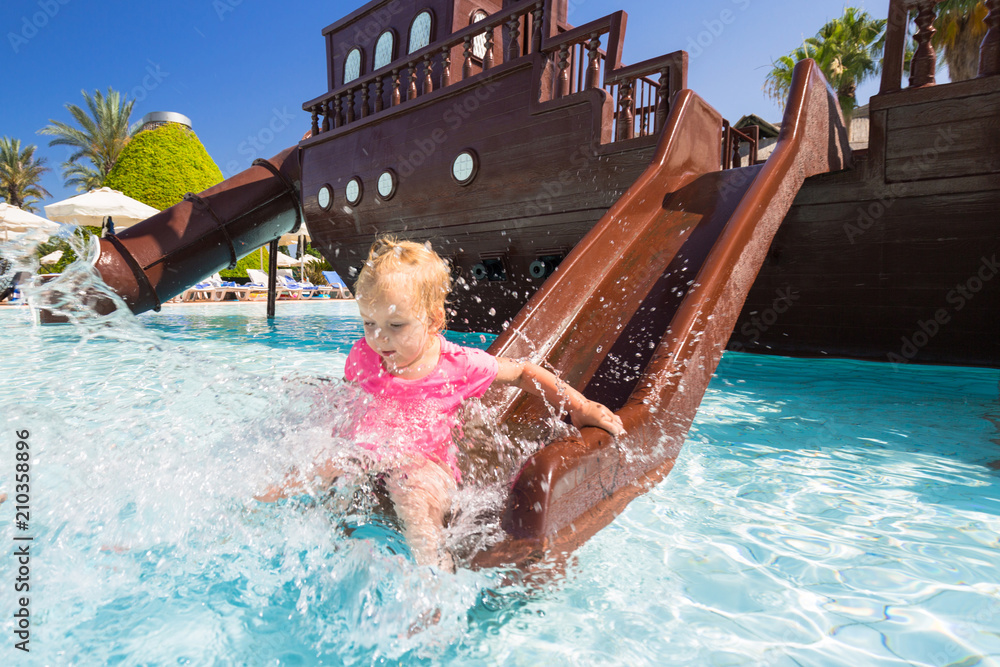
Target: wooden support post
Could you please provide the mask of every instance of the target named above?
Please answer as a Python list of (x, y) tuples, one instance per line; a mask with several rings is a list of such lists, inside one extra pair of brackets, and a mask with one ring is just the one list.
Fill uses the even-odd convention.
[(665, 125), (669, 112), (670, 69), (665, 68), (660, 71), (660, 78), (658, 83), (656, 109), (655, 115), (654, 128), (658, 135)]
[(532, 53), (537, 53), (541, 51), (542, 45), (542, 35), (544, 11), (544, 2), (537, 2), (532, 12)]
[(375, 80), (375, 96), (374, 109), (375, 113), (381, 112), (384, 108), (383, 97), (383, 76), (377, 76)]
[(278, 249), (278, 239), (273, 239), (269, 245), (268, 280), (267, 312), (266, 314), (268, 320), (273, 320), (275, 316), (276, 288), (277, 257)]
[(888, 18), (886, 29), (882, 75), (880, 89), (880, 94), (884, 94), (899, 91), (901, 87), (906, 30), (909, 19), (903, 0), (890, 0)]
[(424, 56), (423, 62), (424, 69), (423, 94), (425, 95), (433, 91), (434, 87), (432, 77), (432, 55), (429, 53)]
[(338, 128), (342, 126), (342, 117), (341, 113), (342, 107), (342, 96), (339, 94), (334, 97), (334, 106), (333, 127)]
[(319, 133), (319, 128), (318, 117), (319, 105), (314, 106), (310, 109), (311, 113), (311, 127), (312, 135), (315, 136)]
[(401, 103), (400, 76), (400, 70), (397, 68), (392, 70), (392, 77), (393, 81), (392, 85), (391, 102), (391, 106), (395, 107)]
[(466, 35), (464, 39), (463, 52), (464, 59), (463, 66), (463, 72), (462, 76), (463, 80), (472, 76), (472, 36)]
[(565, 43), (560, 46), (558, 66), (559, 69), (557, 97), (561, 98), (570, 95), (569, 60), (569, 45)]
[(407, 89), (407, 100), (414, 100), (417, 96), (417, 80), (418, 72), (417, 74), (418, 61), (409, 64), (407, 78), (408, 82)]
[(346, 104), (345, 123), (350, 124), (354, 122), (355, 118), (354, 110), (355, 98), (355, 92), (353, 88), (346, 93)]
[(982, 77), (1000, 74), (1000, 0), (985, 0), (989, 13), (985, 20), (987, 27), (987, 32), (982, 43), (980, 53), (980, 60), (978, 76)]
[(369, 84), (366, 82), (362, 84), (361, 93), (361, 108), (360, 112), (361, 118), (365, 118), (370, 114), (369, 99)]
[(934, 8), (935, 0), (926, 0), (918, 4), (916, 21), (917, 29), (915, 40), (917, 45), (911, 65), (910, 76), (910, 87), (921, 87), (935, 84), (936, 55), (931, 40), (936, 31), (933, 26), (935, 18)]
[(594, 89), (600, 86), (599, 52), (601, 43), (599, 33), (592, 33), (591, 37), (586, 46), (588, 53), (588, 64), (586, 82), (586, 89)]
[(522, 56), (520, 45), (520, 17), (513, 13), (507, 21), (507, 29), (508, 37), (506, 41), (507, 45), (504, 55), (505, 62), (516, 58)]
[(619, 107), (617, 121), (616, 141), (621, 141), (634, 138), (634, 115), (632, 109), (633, 98), (632, 93), (633, 82), (630, 80), (623, 80), (620, 85), (619, 92)]
[(494, 66), (494, 28), (488, 28), (485, 32), (485, 50), (482, 62), (482, 66), (484, 71)]
[(447, 46), (441, 48), (441, 68), (440, 87), (443, 88), (448, 87), (451, 83), (451, 48)]

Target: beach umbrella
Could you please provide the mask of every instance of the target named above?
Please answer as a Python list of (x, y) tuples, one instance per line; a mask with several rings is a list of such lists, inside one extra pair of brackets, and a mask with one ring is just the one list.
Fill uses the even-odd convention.
[(284, 253), (278, 252), (277, 255), (277, 266), (282, 267), (294, 267), (321, 261), (317, 258), (311, 255), (306, 255), (301, 259), (296, 259)]
[(303, 255), (301, 259), (295, 259), (284, 253), (278, 252), (277, 255), (277, 265), (280, 267), (300, 267), (300, 274), (299, 278), (301, 281), (304, 277), (304, 271), (305, 265), (322, 261), (311, 255)]
[(61, 259), (63, 255), (63, 251), (58, 250), (43, 256), (40, 260), (41, 265), (51, 264), (55, 264)]
[(286, 246), (300, 243), (299, 237), (303, 237), (307, 240), (311, 239), (308, 229), (304, 221), (296, 234), (284, 234), (279, 239), (279, 246)]
[(160, 211), (109, 187), (103, 187), (44, 207), (47, 216), (52, 220), (72, 223), (84, 226), (101, 226), (110, 215), (113, 219), (115, 227), (122, 229), (143, 221)]
[(44, 218), (6, 203), (0, 203), (0, 238), (5, 241), (10, 240), (16, 234), (38, 231), (50, 235), (58, 231), (60, 225)]

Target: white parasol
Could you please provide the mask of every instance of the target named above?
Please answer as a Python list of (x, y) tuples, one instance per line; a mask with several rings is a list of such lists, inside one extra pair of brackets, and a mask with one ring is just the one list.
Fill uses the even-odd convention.
[(57, 250), (42, 257), (39, 261), (41, 265), (55, 264), (61, 259), (63, 255), (63, 251)]
[(299, 237), (303, 237), (307, 240), (311, 239), (310, 234), (305, 222), (302, 222), (298, 232), (294, 234), (284, 234), (279, 239), (279, 246), (286, 246), (300, 243)]
[(46, 214), (50, 219), (85, 226), (102, 226), (108, 216), (112, 217), (116, 229), (125, 228), (145, 220), (160, 211), (109, 187), (103, 187), (44, 207)]
[(7, 203), (0, 203), (0, 232), (4, 241), (9, 241), (13, 234), (19, 234), (27, 232), (39, 232), (50, 235), (58, 231), (61, 226), (56, 223)]

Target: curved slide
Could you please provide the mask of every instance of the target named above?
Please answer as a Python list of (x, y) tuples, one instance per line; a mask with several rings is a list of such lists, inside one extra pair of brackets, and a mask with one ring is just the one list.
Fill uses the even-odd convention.
[[(541, 556), (570, 552), (613, 519), (634, 498), (664, 476), (672, 466), (773, 237), (806, 177), (849, 167), (850, 150), (839, 106), (816, 64), (809, 59), (797, 65), (777, 145), (765, 164), (720, 171), (723, 118), (690, 89), (679, 92), (650, 167), (566, 258), (491, 349), (494, 354), (544, 363), (590, 398), (604, 401), (621, 416), (628, 434), (616, 439), (597, 428), (583, 428), (581, 436), (552, 442), (530, 458), (514, 480), (503, 522), (508, 539), (477, 558), (478, 564), (529, 563)], [(490, 396), (513, 430), (533, 423), (548, 410), (538, 399), (510, 390)]]
[[(268, 160), (259, 159), (248, 169), (197, 195), (190, 194), (181, 202), (113, 236), (102, 238), (95, 265), (105, 283), (120, 295), (134, 313), (160, 309), (160, 305), (200, 281), (225, 268), (235, 266), (237, 260), (280, 236), (297, 230), (303, 221), (299, 196), (300, 162), (297, 147), (292, 147)], [(42, 322), (53, 323), (66, 320), (57, 312), (48, 312), (42, 309)], [(109, 299), (100, 299), (92, 306), (99, 312), (109, 312), (115, 308)]]

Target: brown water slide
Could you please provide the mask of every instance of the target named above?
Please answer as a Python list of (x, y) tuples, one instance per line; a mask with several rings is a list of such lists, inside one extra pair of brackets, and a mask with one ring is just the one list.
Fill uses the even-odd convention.
[(299, 198), (300, 164), (297, 147), (292, 147), (268, 160), (256, 160), (252, 167), (197, 195), (188, 195), (185, 200), (117, 234), (100, 240), (100, 254), (95, 264), (104, 281), (119, 294), (134, 313), (158, 309), (161, 304), (199, 281), (235, 264), (237, 260), (285, 233), (297, 230), (303, 220)]
[[(797, 65), (777, 145), (765, 164), (720, 171), (723, 118), (690, 89), (678, 93), (654, 159), (648, 169), (566, 258), (490, 350), (498, 355), (544, 363), (589, 397), (605, 402), (621, 416), (628, 434), (616, 439), (597, 428), (583, 428), (581, 435), (552, 442), (530, 458), (516, 476), (503, 519), (507, 540), (477, 558), (478, 564), (525, 563), (544, 555), (570, 552), (613, 519), (627, 504), (670, 471), (773, 237), (806, 177), (849, 167), (850, 151), (839, 105), (815, 63), (809, 59)], [(510, 390), (490, 396), (512, 430), (522, 431), (548, 411), (538, 399)]]

